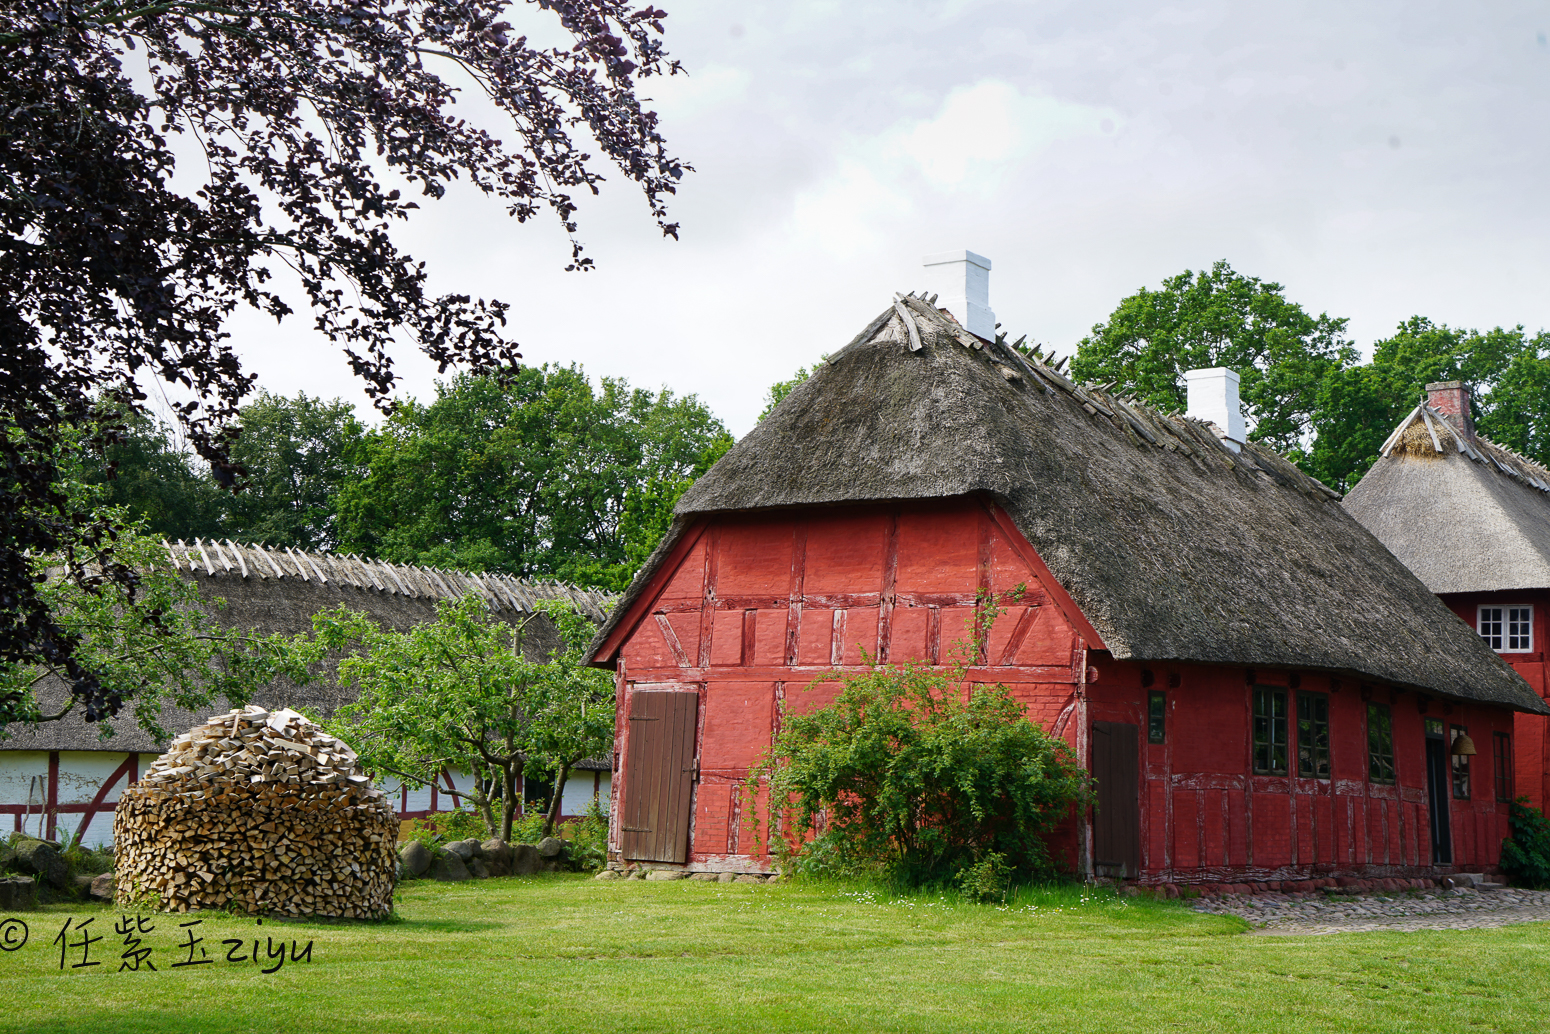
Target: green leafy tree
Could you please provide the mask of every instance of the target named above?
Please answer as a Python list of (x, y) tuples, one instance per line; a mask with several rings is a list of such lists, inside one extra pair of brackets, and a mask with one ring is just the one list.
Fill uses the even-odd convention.
[(97, 498), (102, 505), (119, 507), (148, 534), (169, 539), (188, 539), (218, 535), (222, 527), (223, 496), (208, 474), (208, 465), (179, 440), (173, 427), (148, 415), (126, 411), (119, 416), (124, 428), (119, 440), (106, 447), (101, 457), (87, 457), (83, 478), (100, 489)]
[(240, 410), (228, 453), (242, 474), (237, 480), (238, 492), (222, 491), (208, 463), (198, 458), (169, 424), (132, 411), (116, 415), (126, 428), (119, 441), (107, 446), (101, 459), (90, 464), (89, 480), (101, 485), (105, 503), (123, 506), (153, 534), (171, 539), (231, 537), (305, 549), (329, 549), (337, 541), (335, 495), (354, 471), (344, 456), (347, 446), (362, 433), (351, 406), (339, 400), (325, 401), (300, 393), (293, 399), (262, 392)]
[(224, 535), (312, 550), (331, 549), (337, 541), (336, 493), (357, 472), (346, 458), (346, 448), (363, 433), (351, 405), (339, 399), (327, 401), (300, 393), (293, 399), (262, 392), (239, 411), (239, 433), (231, 448), (231, 458), (247, 472), (238, 493), (222, 495)]
[(535, 776), (549, 775), (552, 791), (540, 835), (551, 836), (560, 816), (564, 791), (572, 768), (582, 760), (602, 756), (611, 749), (614, 731), (614, 686), (610, 673), (583, 665), (585, 650), (597, 629), (590, 620), (562, 601), (544, 601), (539, 607), (554, 623), (562, 645), (549, 659), (545, 678), (532, 685), (524, 701), (524, 715), (528, 722), (526, 742), (528, 754), (527, 774)]
[(481, 600), (471, 596), (438, 604), (437, 618), (403, 633), (381, 629), (365, 615), (342, 607), (314, 616), (314, 635), (297, 639), (316, 667), (328, 650), (345, 655), (338, 668), (340, 680), (358, 690), (357, 699), (337, 711), (327, 728), (355, 748), (363, 766), (374, 773), (394, 775), (411, 785), (429, 785), (446, 768), (462, 768), (475, 774), (473, 788), (461, 795), (479, 811), (490, 835), (508, 839), (522, 802), (517, 782), (526, 767), (568, 758), (578, 742), (594, 753), (599, 749), (588, 737), (606, 722), (612, 734), (611, 685), (598, 695), (598, 685), (608, 683), (607, 674), (580, 667), (577, 652), (563, 646), (549, 663), (526, 623), (513, 627), (493, 618)]
[[(750, 783), (750, 794), (764, 781), (776, 814), (769, 823), (779, 830), (778, 851), (797, 851), (797, 868), (882, 871), (909, 885), (948, 882), (965, 876), (980, 888), (986, 870), (1028, 878), (1053, 872), (1045, 836), (1089, 796), (1089, 779), (1066, 744), (1045, 733), (1004, 686), (967, 683), (967, 658), (977, 655), (976, 644), (959, 644), (955, 666), (945, 671), (915, 664), (877, 665), (861, 673), (828, 677), (842, 686), (833, 704), (805, 714), (785, 713), (776, 740)], [(987, 630), (995, 608), (988, 608), (983, 625)]]
[(406, 403), (380, 428), (367, 433), (350, 456), (365, 472), (338, 494), (342, 547), (391, 560), (552, 577), (615, 590), (627, 585), (637, 565), (656, 545), (682, 492), (732, 444), (724, 427), (697, 398), (631, 388), (624, 380), (605, 378), (595, 388), (575, 366), (518, 367), (504, 380), (463, 376), (438, 385), (438, 398), (428, 405)]
[(1328, 374), (1356, 362), (1358, 351), (1345, 337), (1347, 320), (1322, 314), (1315, 317), (1284, 297), (1282, 286), (1238, 273), (1220, 260), (1208, 271), (1186, 271), (1164, 281), (1160, 290), (1143, 289), (1121, 301), (1112, 314), (1080, 342), (1070, 368), (1081, 382), (1117, 382), (1138, 398), (1165, 411), (1181, 411), (1187, 402), (1183, 372), (1195, 368), (1228, 367), (1239, 373), (1241, 398), (1251, 425), (1250, 437), (1285, 453), (1294, 450), (1313, 426), (1319, 391)]

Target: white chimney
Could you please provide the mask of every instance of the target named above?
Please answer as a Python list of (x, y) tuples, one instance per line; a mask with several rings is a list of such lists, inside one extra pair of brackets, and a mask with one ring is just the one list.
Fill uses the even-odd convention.
[(970, 333), (989, 340), (994, 340), (996, 321), (988, 299), (988, 279), (992, 260), (966, 250), (924, 256), (923, 263), (927, 272), (927, 294), (937, 294), (936, 306), (948, 310)]
[(1240, 377), (1235, 371), (1225, 368), (1187, 370), (1184, 375), (1187, 385), (1187, 416), (1214, 424), (1218, 429), (1218, 433), (1235, 452), (1245, 440), (1245, 422), (1241, 410), (1239, 393)]

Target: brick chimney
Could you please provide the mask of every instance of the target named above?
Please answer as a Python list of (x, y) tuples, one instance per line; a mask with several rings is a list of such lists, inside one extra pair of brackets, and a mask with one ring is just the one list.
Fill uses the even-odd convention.
[(1460, 430), (1466, 437), (1473, 438), (1475, 434), (1469, 402), (1470, 394), (1468, 386), (1461, 380), (1429, 383), (1425, 387), (1428, 397), (1429, 406), (1446, 416), (1456, 429)]

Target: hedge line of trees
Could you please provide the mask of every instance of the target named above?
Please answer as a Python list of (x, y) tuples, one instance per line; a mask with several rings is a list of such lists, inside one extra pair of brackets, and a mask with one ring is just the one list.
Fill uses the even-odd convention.
[(582, 585), (621, 590), (664, 533), (677, 499), (733, 442), (722, 423), (695, 397), (638, 389), (611, 377), (592, 384), (579, 366), (518, 367), (506, 381), (465, 375), (440, 384), (432, 402), (407, 401), (377, 428), (365, 428), (347, 402), (261, 393), (243, 409), (231, 457), (245, 469), (239, 492), (226, 491), (165, 423), (137, 416), (125, 441), (109, 449), (92, 474), (112, 504), (124, 506), (155, 534), (171, 539), (213, 536), (317, 550), (341, 550), (398, 562), (564, 579)]
[(1450, 327), (1417, 315), (1402, 322), (1391, 336), (1377, 341), (1367, 363), (1347, 335), (1348, 320), (1321, 313), (1315, 317), (1284, 296), (1282, 285), (1239, 274), (1223, 260), (1209, 270), (1184, 272), (1123, 299), (1109, 317), (1079, 342), (1070, 366), (1078, 379), (1102, 384), (1112, 382), (1167, 412), (1184, 409), (1184, 370), (1225, 366), (1239, 372), (1250, 437), (1282, 452), (1311, 475), (1342, 492), (1362, 478), (1396, 423), (1419, 402), (1427, 382), (1461, 379), (1472, 384), (1476, 429), (1490, 440), (1550, 466), (1550, 334), (1526, 332), (1522, 325), (1485, 331)]

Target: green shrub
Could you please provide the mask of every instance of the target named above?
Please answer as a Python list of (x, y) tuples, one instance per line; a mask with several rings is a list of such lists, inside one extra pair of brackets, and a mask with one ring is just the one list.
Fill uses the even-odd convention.
[(94, 876), (114, 871), (115, 865), (114, 855), (111, 849), (106, 847), (92, 848), (84, 847), (78, 844), (71, 844), (61, 854), (72, 876), (77, 875), (90, 875)]
[[(976, 657), (996, 612), (991, 600), (984, 600), (979, 636), (957, 647), (954, 667), (945, 670), (916, 664), (878, 665), (858, 674), (831, 673), (842, 687), (833, 704), (806, 714), (784, 714), (780, 735), (747, 784), (746, 814), (755, 815), (760, 784), (768, 785), (768, 800), (782, 803), (764, 823), (780, 831), (770, 837), (785, 869), (844, 876), (880, 871), (893, 883), (906, 886), (951, 885), (963, 879), (1001, 894), (1010, 882), (1046, 878), (1056, 874), (1044, 837), (1090, 796), (1091, 781), (1067, 745), (1044, 732), (1004, 686), (967, 683), (967, 658)], [(989, 859), (998, 854), (1005, 872)]]
[(600, 802), (594, 797), (583, 815), (564, 824), (561, 835), (570, 843), (569, 854), (573, 865), (584, 871), (596, 870), (605, 866), (607, 861), (607, 842), (609, 821), (607, 813), (602, 810)]
[(455, 810), (444, 812), (433, 812), (420, 819), (412, 820), (410, 827), (402, 839), (419, 841), (429, 847), (435, 847), (446, 843), (474, 838), (482, 840), (487, 839), (488, 831), (481, 817), (473, 810)]
[(962, 869), (957, 875), (956, 882), (962, 892), (973, 900), (982, 902), (992, 900), (1005, 901), (1013, 870), (1001, 853), (991, 852), (979, 861)]
[(1510, 835), (1502, 844), (1500, 865), (1504, 873), (1517, 885), (1540, 889), (1550, 888), (1550, 820), (1539, 810), (1529, 806), (1527, 797), (1521, 797), (1510, 804)]
[(546, 819), (546, 815), (543, 809), (535, 809), (513, 819), (511, 842), (534, 844), (543, 838), (543, 829)]

